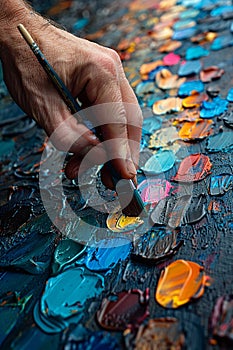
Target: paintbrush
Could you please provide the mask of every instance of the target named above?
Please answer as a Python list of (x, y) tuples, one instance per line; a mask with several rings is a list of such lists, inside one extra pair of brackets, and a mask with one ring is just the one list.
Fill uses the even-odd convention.
[[(30, 34), (22, 24), (18, 24), (18, 29), (36, 57), (43, 68), (51, 80), (53, 84), (61, 96), (63, 100), (66, 104), (72, 114), (74, 114), (80, 111), (81, 107), (59, 76), (50, 64)], [(132, 180), (121, 179), (112, 166), (111, 168), (108, 161), (109, 166), (109, 170), (117, 193), (122, 210), (123, 214), (129, 216), (147, 216), (147, 212), (144, 206), (144, 204), (137, 189)], [(84, 121), (79, 117), (78, 122), (81, 123)]]

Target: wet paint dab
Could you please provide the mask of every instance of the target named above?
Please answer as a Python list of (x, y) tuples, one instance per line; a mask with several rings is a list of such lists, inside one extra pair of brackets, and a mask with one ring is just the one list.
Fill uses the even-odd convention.
[[(203, 154), (197, 153), (199, 154), (194, 154), (187, 157), (183, 159), (176, 174), (172, 179), (173, 181), (184, 182), (194, 182), (199, 181), (203, 179), (210, 174), (210, 171), (212, 167), (212, 163), (210, 161), (209, 157)], [(233, 139), (232, 142), (233, 144)]]
[(154, 205), (162, 199), (168, 196), (170, 191), (173, 186), (167, 180), (163, 179), (159, 179), (147, 178), (148, 179), (142, 181), (138, 186), (138, 190), (142, 199), (144, 203), (151, 204), (152, 206)]
[(178, 131), (177, 130), (174, 126), (169, 126), (171, 127), (163, 128), (155, 132), (150, 138), (148, 147), (151, 148), (160, 148), (170, 145), (174, 142), (179, 139)]
[(144, 292), (138, 289), (132, 289), (127, 291), (123, 291), (115, 294), (110, 295), (108, 298), (104, 298), (97, 314), (97, 321), (104, 329), (116, 331), (123, 331), (129, 325), (135, 327), (141, 324), (145, 318), (149, 316), (148, 303), (149, 305), (149, 287)]
[(197, 35), (191, 38), (191, 41), (194, 43), (201, 44), (199, 45), (204, 44), (205, 44), (213, 41), (217, 36), (218, 35), (214, 32), (210, 32), (212, 31), (208, 32), (204, 32)]
[(227, 100), (230, 102), (233, 102), (233, 88), (231, 88), (228, 92), (227, 96)]
[(161, 100), (158, 101), (153, 104), (153, 113), (157, 115), (160, 115), (173, 112), (178, 112), (182, 110), (182, 101), (181, 99), (177, 97), (171, 97)]
[(189, 302), (193, 299), (196, 299), (200, 297), (204, 294), (204, 287), (209, 285), (209, 278), (205, 275), (204, 268), (198, 264), (190, 261), (181, 260), (177, 260), (166, 267), (162, 272), (160, 276), (156, 290), (155, 297), (156, 301), (162, 306), (166, 308), (177, 308)]
[(219, 175), (211, 176), (210, 180), (210, 184), (209, 191), (211, 195), (223, 195), (223, 194), (233, 188), (233, 175), (229, 174), (221, 174)]
[(168, 150), (163, 150), (165, 151), (159, 151), (156, 153), (152, 155), (140, 169), (142, 170), (144, 174), (149, 175), (154, 175), (158, 174), (163, 173), (169, 170), (174, 166), (176, 159), (173, 152)]
[(131, 241), (125, 238), (117, 238), (115, 239), (106, 239), (98, 241), (93, 247), (88, 248), (87, 256), (85, 258), (85, 265), (89, 270), (96, 271), (105, 271), (114, 268), (119, 261), (124, 261), (128, 256), (130, 252), (131, 248)]
[(157, 230), (153, 228), (152, 231), (148, 232), (142, 236), (134, 237), (133, 244), (133, 249), (131, 254), (132, 258), (141, 261), (145, 263), (153, 264), (159, 262), (164, 259), (170, 257), (176, 253), (182, 245), (184, 241), (178, 240), (178, 230), (173, 230), (173, 231), (161, 228)]
[(195, 197), (190, 196), (192, 195), (186, 195), (178, 197), (172, 197), (163, 199), (157, 204), (153, 210), (150, 215), (150, 219), (153, 224), (160, 225), (167, 225), (172, 228), (176, 228), (181, 226), (183, 224), (188, 224), (200, 221), (204, 217), (206, 213), (205, 204), (205, 200), (203, 196)]
[(182, 84), (179, 89), (178, 94), (181, 97), (187, 96), (191, 95), (193, 91), (195, 91), (199, 93), (202, 93), (204, 90), (204, 84), (199, 80), (192, 80), (194, 81), (189, 81)]
[(212, 44), (210, 48), (210, 49), (215, 51), (220, 50), (224, 48), (229, 47), (233, 45), (233, 40), (232, 36), (228, 35), (223, 35), (225, 36), (220, 36), (215, 39)]
[(213, 121), (211, 120), (205, 120), (199, 119), (193, 122), (188, 121), (184, 123), (179, 131), (179, 135), (182, 140), (187, 141), (191, 141), (200, 140), (212, 134), (213, 132)]
[(64, 268), (73, 263), (83, 255), (87, 247), (71, 239), (64, 239), (59, 242), (59, 243), (54, 253), (54, 260), (52, 266), (52, 270), (54, 275), (62, 271)]
[(231, 128), (233, 128), (233, 113), (232, 111), (228, 111), (224, 113), (223, 120), (226, 125)]
[(171, 39), (173, 35), (174, 31), (169, 27), (165, 27), (160, 30), (159, 30), (152, 35), (153, 39), (157, 40), (161, 41), (159, 40), (164, 40)]
[(196, 27), (191, 27), (193, 28), (187, 28), (183, 30), (179, 30), (175, 31), (172, 37), (173, 40), (182, 40), (187, 39), (193, 37), (196, 33), (197, 30)]
[(89, 299), (98, 296), (103, 291), (104, 285), (104, 280), (101, 275), (95, 274), (81, 268), (73, 268), (67, 270), (55, 277), (50, 278), (47, 282), (44, 292), (40, 301), (35, 305), (34, 312), (34, 319), (37, 325), (46, 333), (56, 333), (65, 329), (69, 324), (76, 323), (80, 320), (83, 315), (85, 302)]
[(205, 93), (199, 93), (195, 91), (193, 91), (190, 96), (187, 97), (183, 99), (182, 103), (185, 108), (190, 108), (199, 107), (201, 105), (203, 101), (207, 101), (208, 99), (208, 95)]
[(186, 78), (179, 78), (178, 75), (174, 75), (167, 69), (163, 69), (157, 73), (156, 76), (156, 83), (159, 88), (164, 90), (171, 89), (179, 88), (181, 84), (182, 85), (185, 82)]
[(194, 20), (188, 19), (184, 19), (180, 20), (174, 23), (173, 28), (173, 29), (177, 31), (179, 30), (183, 30), (189, 28), (195, 27), (196, 26), (196, 22)]
[(189, 47), (186, 52), (186, 57), (185, 55), (186, 60), (189, 60), (198, 59), (202, 57), (207, 56), (209, 55), (209, 51), (204, 48), (201, 46), (192, 46), (194, 47)]
[(149, 117), (145, 119), (144, 119), (142, 127), (142, 131), (143, 135), (150, 135), (154, 133), (155, 131), (160, 129), (162, 124), (162, 118), (154, 116), (150, 117)]
[(233, 10), (233, 6), (227, 5), (223, 6), (220, 6), (216, 8), (213, 9), (210, 13), (210, 15), (214, 17), (217, 16), (222, 15), (228, 12), (232, 12)]
[(142, 95), (144, 94), (153, 93), (155, 89), (155, 86), (153, 82), (149, 81), (144, 81), (142, 82), (141, 82), (137, 85), (135, 90), (136, 94), (141, 96)]
[(125, 344), (127, 349), (131, 350), (154, 349), (152, 350), (167, 349), (182, 350), (185, 342), (185, 337), (182, 331), (181, 326), (178, 319), (171, 317), (165, 317), (161, 318), (150, 319), (147, 323), (142, 324), (136, 331), (128, 327), (124, 332), (124, 336)]
[(185, 121), (193, 121), (191, 122), (198, 120), (196, 119), (200, 119), (200, 112), (198, 108), (194, 108), (192, 109), (185, 109), (185, 110), (174, 117), (175, 122), (172, 124), (176, 125)]
[(214, 339), (212, 340), (218, 341), (216, 342), (220, 344), (223, 342), (228, 342), (228, 346), (225, 348), (232, 348), (233, 338), (233, 296), (231, 295), (226, 295), (218, 298), (215, 305), (211, 316), (210, 323), (210, 328)]
[(177, 49), (181, 47), (182, 46), (182, 42), (180, 41), (170, 40), (164, 44), (163, 45), (159, 47), (158, 51), (161, 53), (168, 53)]
[(233, 149), (233, 141), (232, 132), (228, 131), (226, 132), (221, 132), (215, 135), (208, 137), (207, 141), (207, 145), (206, 147), (207, 151), (212, 152), (218, 152), (220, 151), (225, 152), (229, 151)]
[(216, 66), (211, 66), (204, 69), (200, 72), (200, 77), (201, 81), (205, 83), (210, 82), (213, 80), (220, 79), (224, 73), (225, 71), (222, 69)]
[(201, 71), (202, 65), (200, 61), (201, 60), (193, 60), (191, 61), (183, 62), (181, 63), (178, 71), (178, 75), (181, 77), (185, 77), (191, 75), (197, 74)]
[(121, 210), (111, 213), (108, 216), (106, 224), (109, 229), (114, 232), (129, 232), (135, 229), (139, 226), (143, 224), (144, 221), (139, 217), (133, 217), (125, 216), (122, 212)]
[(175, 65), (179, 63), (181, 58), (180, 56), (172, 52), (170, 53), (163, 58), (163, 61), (166, 66), (171, 66)]
[(141, 75), (145, 75), (149, 73), (153, 70), (159, 67), (159, 66), (163, 66), (164, 64), (162, 60), (158, 60), (156, 61), (151, 62), (147, 63), (144, 63), (140, 68), (140, 73)]

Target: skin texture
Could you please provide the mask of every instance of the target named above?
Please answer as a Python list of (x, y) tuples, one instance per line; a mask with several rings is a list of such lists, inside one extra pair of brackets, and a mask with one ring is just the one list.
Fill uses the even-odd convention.
[[(113, 50), (101, 46), (87, 40), (76, 37), (65, 31), (56, 27), (34, 12), (21, 0), (1, 0), (0, 5), (0, 24), (2, 28), (0, 35), (0, 56), (3, 66), (4, 79), (10, 93), (19, 106), (41, 126), (49, 136), (53, 135), (51, 140), (57, 148), (65, 151), (73, 139), (70, 151), (73, 155), (66, 167), (66, 174), (70, 179), (77, 176), (82, 158), (95, 147), (89, 158), (87, 157), (86, 165), (103, 164), (108, 159), (113, 159), (112, 164), (119, 175), (123, 178), (135, 180), (141, 134), (142, 116), (135, 96), (125, 76), (118, 54)], [(103, 125), (98, 129), (102, 140), (114, 140), (113, 145), (106, 150), (97, 137), (88, 129), (77, 121), (71, 114), (28, 46), (22, 38), (17, 28), (18, 23), (23, 24), (29, 31), (50, 63), (64, 82), (74, 97), (79, 99), (84, 107), (93, 106), (105, 103), (116, 103), (116, 110), (111, 119), (111, 123), (104, 115), (98, 117)], [(111, 188), (112, 184), (107, 167), (103, 167), (103, 178), (106, 185)], [(132, 103), (138, 112), (133, 114), (126, 111), (124, 103)], [(128, 126), (130, 120), (137, 126)], [(129, 140), (135, 141), (131, 146)], [(62, 124), (62, 128), (58, 128)]]

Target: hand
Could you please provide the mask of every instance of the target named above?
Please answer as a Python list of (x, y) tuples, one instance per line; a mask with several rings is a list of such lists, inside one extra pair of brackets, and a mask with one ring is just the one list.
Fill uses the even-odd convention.
[[(53, 143), (59, 150), (66, 150), (71, 140), (75, 140), (70, 149), (73, 155), (66, 167), (66, 173), (69, 178), (73, 178), (77, 176), (81, 162), (84, 156), (94, 147), (94, 151), (87, 163), (103, 163), (110, 157), (117, 173), (123, 178), (130, 179), (135, 179), (141, 133), (142, 118), (136, 98), (125, 76), (118, 54), (114, 51), (83, 39), (78, 38), (67, 32), (45, 22), (43, 18), (35, 14), (30, 14), (33, 24), (31, 29), (27, 21), (21, 21), (29, 31), (50, 63), (64, 82), (74, 97), (79, 99), (84, 107), (114, 102), (117, 107), (115, 113), (111, 117), (112, 123), (103, 115), (97, 115), (100, 124), (109, 123), (99, 127), (104, 141), (114, 139), (112, 147), (105, 149), (95, 135), (82, 124), (77, 123), (76, 119), (72, 116), (56, 90), (22, 37), (16, 30), (11, 36), (11, 42), (5, 44), (1, 56), (4, 73), (4, 79), (11, 95), (18, 104), (28, 115), (33, 117), (45, 130), (49, 136), (53, 134)], [(138, 113), (127, 113), (124, 107), (124, 103), (133, 104)], [(112, 184), (107, 168), (104, 167), (104, 174), (105, 184), (111, 188)], [(130, 146), (129, 139), (136, 141)], [(132, 121), (135, 126), (130, 126)]]

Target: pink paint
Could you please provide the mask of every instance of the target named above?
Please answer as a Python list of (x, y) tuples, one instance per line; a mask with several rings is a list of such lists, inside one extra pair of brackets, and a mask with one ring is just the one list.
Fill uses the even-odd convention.
[(167, 54), (163, 59), (164, 64), (168, 66), (170, 66), (175, 65), (179, 63), (181, 58), (180, 56), (175, 54), (171, 52), (172, 53)]
[(174, 187), (169, 182), (164, 179), (152, 179), (148, 178), (140, 183), (138, 187), (141, 197), (144, 203), (149, 203), (153, 205), (151, 206), (155, 206), (161, 199), (166, 198), (169, 194), (170, 190)]

